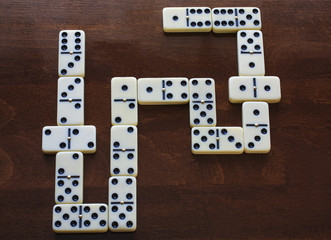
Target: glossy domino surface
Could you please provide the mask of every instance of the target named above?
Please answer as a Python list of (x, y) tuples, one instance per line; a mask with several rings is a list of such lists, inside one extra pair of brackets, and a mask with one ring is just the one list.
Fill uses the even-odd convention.
[(52, 225), (54, 232), (59, 233), (100, 233), (108, 231), (108, 206), (105, 204), (62, 204), (60, 205), (55, 205), (53, 208), (53, 216)]
[(130, 125), (117, 125), (112, 127), (111, 127), (110, 156), (111, 161), (110, 162), (110, 172), (111, 176), (132, 176), (136, 177), (138, 173), (138, 130), (136, 126)]
[(163, 9), (163, 28), (164, 32), (210, 32), (212, 28), (211, 8), (205, 7), (170, 7)]
[(49, 154), (56, 153), (62, 151), (79, 151), (83, 153), (94, 153), (96, 150), (96, 130), (95, 126), (89, 125), (83, 126), (47, 126), (43, 128), (42, 133), (42, 149), (44, 153)]
[(270, 103), (275, 103), (279, 102), (281, 98), (281, 94), (280, 81), (278, 77), (274, 76), (243, 76), (239, 77), (230, 77), (228, 86), (229, 92), (229, 101), (233, 103), (241, 103), (247, 101), (264, 101)]
[(85, 32), (81, 30), (62, 30), (59, 34), (59, 42), (58, 65), (58, 73), (60, 77), (75, 76), (85, 77)]
[(240, 30), (260, 30), (262, 26), (260, 9), (255, 7), (228, 7), (224, 8), (212, 8), (213, 33), (232, 33), (236, 32)]
[(136, 230), (137, 222), (137, 201), (136, 182), (136, 178), (132, 177), (124, 176), (118, 177), (111, 177), (109, 180), (109, 227), (110, 231), (115, 232), (131, 232)]
[(243, 153), (244, 148), (243, 141), (243, 129), (240, 127), (194, 127), (191, 131), (192, 153), (197, 154), (239, 154)]
[(161, 105), (182, 104), (187, 104), (189, 100), (189, 95), (188, 78), (139, 78), (138, 81), (138, 100), (139, 104), (146, 105)]

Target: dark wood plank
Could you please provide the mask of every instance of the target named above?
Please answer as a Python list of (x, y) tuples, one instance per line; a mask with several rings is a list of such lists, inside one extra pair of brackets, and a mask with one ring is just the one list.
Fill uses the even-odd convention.
[(164, 76), (211, 77), (216, 80), (218, 126), (241, 126), (241, 106), (228, 103), (227, 78), (237, 75), (236, 34), (218, 35), (211, 33), (165, 34), (162, 30), (162, 7), (173, 6), (242, 6), (243, 1), (155, 1), (151, 0), (95, 1), (54, 1), (28, 0), (20, 2), (0, 0), (0, 133), (0, 239), (90, 239), (94, 237), (101, 239), (325, 239), (331, 239), (330, 223), (331, 207), (330, 154), (331, 121), (330, 20), (331, 3), (327, 0), (285, 0), (251, 1), (248, 5), (260, 7), (262, 12), (266, 70), (266, 75), (277, 75), (281, 78), (282, 100), (279, 104), (270, 105), (272, 151), (266, 155), (212, 156), (199, 156), (190, 154), (189, 106), (139, 106), (139, 117), (138, 229), (135, 233), (123, 234), (55, 235), (51, 228), (51, 214), (54, 203), (54, 155), (43, 155), (41, 149), (41, 130), (43, 126), (56, 124), (57, 55), (58, 33), (61, 29), (83, 29), (86, 33), (86, 76), (85, 115), (86, 123), (97, 126), (97, 154), (85, 156), (84, 201), (91, 202), (108, 202), (110, 105), (110, 79), (115, 76), (158, 77)]

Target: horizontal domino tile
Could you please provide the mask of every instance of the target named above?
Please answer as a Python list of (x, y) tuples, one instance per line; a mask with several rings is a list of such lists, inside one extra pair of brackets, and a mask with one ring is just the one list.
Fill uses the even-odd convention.
[(83, 153), (94, 153), (96, 150), (96, 130), (95, 126), (89, 125), (83, 126), (47, 126), (43, 128), (42, 133), (42, 149), (44, 153), (49, 154), (56, 153), (62, 151), (79, 151)]
[(241, 103), (245, 101), (264, 101), (270, 103), (277, 103), (280, 101), (281, 97), (280, 81), (278, 77), (274, 76), (242, 76), (238, 77), (230, 77), (228, 86), (229, 92), (229, 101), (233, 103)]
[(53, 208), (53, 216), (52, 225), (54, 232), (59, 233), (99, 233), (106, 232), (108, 229), (108, 206), (105, 204), (63, 204), (59, 205), (55, 205)]
[(224, 8), (212, 8), (213, 33), (232, 33), (236, 32), (240, 30), (260, 30), (262, 26), (261, 21), (261, 16), (259, 8), (253, 7), (228, 7)]
[(163, 28), (164, 32), (210, 32), (212, 28), (211, 9), (207, 7), (169, 7), (163, 9)]
[(192, 153), (195, 154), (239, 154), (243, 153), (244, 149), (243, 138), (243, 129), (240, 127), (194, 127), (191, 131)]
[(179, 77), (177, 78), (142, 78), (138, 79), (138, 100), (139, 104), (146, 105), (158, 105), (179, 104), (187, 104), (189, 100), (189, 93), (188, 78)]

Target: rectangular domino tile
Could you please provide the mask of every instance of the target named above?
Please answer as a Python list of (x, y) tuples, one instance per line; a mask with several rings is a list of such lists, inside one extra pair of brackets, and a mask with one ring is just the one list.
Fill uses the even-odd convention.
[(59, 205), (55, 205), (53, 208), (53, 216), (52, 225), (54, 232), (59, 233), (80, 233), (84, 232), (97, 233), (107, 232), (108, 228), (108, 206), (105, 204), (63, 204)]
[(263, 45), (263, 41), (262, 32), (258, 30), (242, 30), (237, 32), (237, 40), (238, 62), (238, 68), (239, 76), (264, 76), (265, 74), (264, 54)]
[(57, 111), (57, 125), (84, 125), (84, 79), (80, 77), (62, 77), (58, 79), (58, 88)]
[(59, 46), (58, 69), (58, 73), (60, 77), (69, 76), (77, 76), (84, 77), (85, 73), (85, 32), (81, 30), (62, 30), (59, 34)]
[(136, 177), (138, 172), (138, 130), (136, 126), (130, 125), (119, 125), (111, 127), (111, 138), (110, 145), (111, 153), (110, 160), (111, 158), (110, 167), (111, 167), (110, 172), (111, 176), (132, 176)]
[(239, 7), (241, 8), (233, 7), (229, 7), (225, 8), (212, 8), (213, 33), (232, 33), (236, 32), (240, 30), (260, 30), (262, 26), (261, 21), (261, 16), (259, 8), (253, 7)]
[(209, 78), (194, 78), (190, 79), (189, 83), (190, 101), (189, 99), (190, 106), (189, 104), (190, 114), (190, 127), (201, 126), (206, 126), (210, 127), (212, 126), (216, 126), (216, 102), (215, 87), (215, 83), (213, 79)]
[(111, 79), (111, 113), (112, 125), (138, 125), (138, 113), (137, 90), (137, 79), (133, 77), (116, 77)]
[(115, 232), (132, 232), (136, 230), (137, 220), (136, 214), (137, 212), (137, 207), (136, 178), (127, 176), (121, 176), (117, 177), (110, 177), (109, 182), (109, 227), (110, 231)]
[(80, 152), (60, 152), (56, 154), (56, 161), (55, 192), (55, 202), (58, 204), (68, 204), (83, 203), (83, 178), (84, 174), (83, 169), (83, 154)]
[(265, 153), (269, 152), (271, 147), (270, 134), (269, 112), (268, 107), (268, 103), (264, 102), (244, 102), (242, 106), (242, 121), (244, 133), (244, 137), (245, 153)]
[(142, 78), (138, 79), (138, 100), (139, 104), (146, 105), (153, 105), (174, 104), (184, 104), (188, 103), (189, 99), (188, 84), (188, 79), (181, 77), (179, 78)]
[(278, 77), (274, 76), (243, 76), (239, 77), (230, 77), (228, 86), (229, 92), (229, 101), (233, 103), (241, 103), (245, 101), (263, 101), (271, 103), (275, 103), (279, 102), (281, 98), (281, 94), (280, 81)]
[(211, 9), (207, 7), (171, 7), (163, 9), (163, 28), (164, 32), (210, 32), (212, 28), (212, 24)]
[(243, 129), (240, 127), (195, 127), (191, 129), (192, 152), (194, 154), (239, 154), (243, 153), (244, 148), (243, 139)]
[(56, 153), (62, 151), (79, 151), (83, 153), (94, 153), (96, 150), (96, 130), (95, 126), (89, 125), (83, 126), (47, 126), (43, 128), (42, 133), (42, 149), (44, 153), (49, 154)]

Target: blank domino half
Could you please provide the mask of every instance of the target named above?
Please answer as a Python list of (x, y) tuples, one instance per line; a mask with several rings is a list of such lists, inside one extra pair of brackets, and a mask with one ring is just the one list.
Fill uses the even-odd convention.
[(137, 90), (137, 79), (133, 77), (114, 77), (111, 81), (111, 113), (112, 125), (138, 125), (138, 113)]
[(210, 32), (212, 28), (211, 8), (205, 7), (170, 7), (163, 9), (163, 28), (164, 32)]
[(239, 154), (243, 153), (244, 148), (243, 143), (243, 129), (240, 127), (194, 127), (191, 131), (192, 153), (197, 154)]
[(54, 232), (59, 233), (98, 233), (107, 232), (108, 228), (108, 206), (105, 204), (63, 204), (59, 205), (55, 205), (53, 208), (53, 216), (52, 225)]
[(262, 32), (258, 30), (242, 30), (237, 32), (237, 40), (238, 62), (238, 68), (239, 76), (264, 76), (265, 74), (264, 52), (263, 47), (263, 41)]
[(231, 33), (236, 32), (240, 30), (246, 30), (251, 29), (258, 30), (262, 28), (261, 20), (261, 16), (259, 8), (253, 7), (232, 7), (228, 8), (212, 8), (213, 32), (216, 33)]
[(56, 161), (55, 192), (55, 202), (58, 204), (83, 203), (83, 178), (84, 174), (83, 169), (84, 164), (83, 159), (83, 154), (80, 152), (60, 152), (56, 154)]
[(136, 177), (138, 173), (138, 131), (136, 126), (130, 125), (117, 125), (112, 127), (111, 126), (110, 160), (111, 158), (110, 167), (110, 172), (111, 176), (132, 176)]
[(245, 101), (264, 101), (270, 103), (275, 103), (279, 102), (281, 98), (281, 94), (280, 81), (278, 77), (274, 76), (243, 76), (239, 77), (230, 77), (228, 86), (229, 92), (229, 101), (233, 103), (241, 103)]
[(139, 78), (138, 81), (138, 100), (139, 104), (146, 105), (156, 105), (177, 104), (187, 104), (189, 100), (189, 95), (188, 78)]
[(137, 203), (136, 182), (136, 178), (127, 176), (120, 176), (118, 177), (110, 177), (109, 182), (109, 227), (110, 231), (115, 232), (132, 232), (136, 230), (137, 220)]
[(84, 31), (80, 30), (64, 30), (59, 32), (59, 46), (58, 69), (58, 73), (60, 77), (69, 76), (77, 76), (84, 77), (85, 73), (85, 35)]
[(268, 107), (268, 103), (264, 102), (244, 102), (242, 105), (242, 121), (244, 133), (244, 138), (245, 150), (243, 150), (247, 153), (265, 153), (269, 152), (271, 147), (270, 134), (269, 112)]
[(83, 153), (94, 153), (96, 150), (96, 130), (95, 126), (89, 125), (83, 126), (47, 126), (43, 128), (42, 133), (42, 151), (47, 154), (56, 153), (62, 151), (79, 151)]

